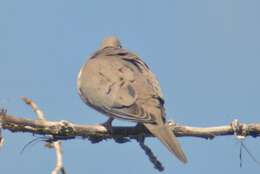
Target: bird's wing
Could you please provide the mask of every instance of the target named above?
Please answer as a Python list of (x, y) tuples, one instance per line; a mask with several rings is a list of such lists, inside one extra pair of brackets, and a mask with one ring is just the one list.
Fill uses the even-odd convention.
[[(96, 90), (89, 94), (95, 96), (91, 105), (98, 110), (104, 113), (114, 117), (137, 122), (150, 123), (155, 123), (157, 119), (156, 117), (163, 117), (164, 115), (163, 100), (159, 84), (155, 77), (144, 62), (135, 55), (123, 49), (116, 49), (115, 51), (108, 49), (100, 55), (96, 55), (91, 61), (96, 61), (95, 67), (96, 71), (95, 79), (93, 78), (91, 85), (95, 84), (94, 79), (95, 80), (102, 83), (96, 84)], [(153, 109), (160, 111), (158, 112), (153, 112)], [(154, 116), (156, 113), (158, 116)]]
[[(151, 71), (147, 64), (141, 59), (140, 60), (139, 56), (133, 53), (132, 53), (125, 49), (120, 49), (114, 49), (113, 51), (109, 50), (107, 54), (108, 55), (114, 56), (118, 56), (120, 61), (120, 59), (125, 61), (129, 63), (127, 65), (125, 62), (122, 64), (126, 64), (126, 66), (131, 67), (132, 67), (132, 71), (136, 72), (135, 73), (135, 78), (140, 78), (140, 75), (145, 81), (145, 82), (149, 88), (152, 88), (149, 91), (151, 94), (159, 98), (163, 101), (163, 95), (158, 81), (155, 76)], [(133, 66), (128, 66), (131, 64)], [(134, 69), (133, 67), (134, 65)]]

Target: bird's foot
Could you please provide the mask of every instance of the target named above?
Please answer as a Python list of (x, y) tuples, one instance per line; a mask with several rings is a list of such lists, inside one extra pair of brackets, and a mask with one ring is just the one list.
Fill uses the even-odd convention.
[(110, 134), (114, 134), (113, 133), (112, 121), (115, 120), (113, 118), (109, 118), (107, 121), (101, 124), (102, 125), (105, 127)]
[(145, 130), (146, 130), (145, 126), (141, 123), (137, 123), (135, 127), (135, 129), (140, 130), (138, 129)]
[[(143, 133), (139, 133), (136, 137), (136, 139), (139, 143), (141, 143), (139, 142), (144, 143), (145, 137), (145, 132), (143, 131)], [(137, 123), (137, 125), (135, 127), (136, 130), (142, 130), (146, 130), (143, 124), (139, 123)]]

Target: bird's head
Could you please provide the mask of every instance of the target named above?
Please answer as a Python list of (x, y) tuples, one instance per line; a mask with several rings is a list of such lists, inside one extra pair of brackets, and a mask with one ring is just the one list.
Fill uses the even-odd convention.
[(122, 47), (120, 42), (118, 38), (114, 36), (110, 36), (105, 38), (103, 39), (105, 40), (103, 40), (100, 48), (103, 49), (109, 47), (117, 48), (121, 48)]

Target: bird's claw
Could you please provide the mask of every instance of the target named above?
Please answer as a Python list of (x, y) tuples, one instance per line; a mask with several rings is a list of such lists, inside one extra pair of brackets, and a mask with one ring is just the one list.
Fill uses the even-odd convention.
[(102, 125), (105, 127), (110, 134), (113, 134), (113, 129), (112, 124), (113, 118), (109, 118), (107, 121), (101, 124)]

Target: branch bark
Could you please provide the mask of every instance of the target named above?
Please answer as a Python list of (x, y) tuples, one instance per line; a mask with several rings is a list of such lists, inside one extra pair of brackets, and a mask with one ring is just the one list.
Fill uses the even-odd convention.
[[(64, 169), (63, 163), (63, 159), (61, 143), (60, 141), (53, 141), (55, 142), (51, 142), (47, 144), (46, 143), (46, 147), (53, 148), (55, 149), (56, 155), (56, 164), (54, 168), (51, 173), (52, 174), (57, 174), (61, 173), (62, 174), (66, 174), (65, 167)], [(24, 102), (32, 108), (32, 109), (35, 113), (38, 119), (38, 120), (45, 121), (46, 119), (42, 110), (40, 109), (39, 108), (35, 102), (30, 99), (26, 97), (21, 97)]]
[[(142, 126), (130, 127), (112, 127), (112, 131), (103, 126), (102, 124), (90, 125), (75, 124), (65, 120), (57, 121), (50, 121), (46, 120), (42, 111), (38, 109), (37, 105), (35, 103), (31, 103), (31, 106), (39, 119), (35, 119), (35, 120), (14, 116), (7, 114), (6, 110), (0, 110), (0, 146), (3, 142), (3, 139), (1, 135), (1, 129), (5, 129), (14, 132), (24, 132), (41, 135), (45, 135), (45, 140), (55, 148), (57, 158), (56, 165), (52, 172), (54, 174), (60, 172), (66, 174), (62, 161), (61, 143), (57, 140), (63, 140), (74, 139), (78, 137), (85, 139), (89, 139), (92, 143), (96, 143), (106, 139), (114, 139), (118, 143), (124, 143), (130, 141), (130, 139), (136, 139), (157, 170), (162, 171), (165, 169), (153, 153), (149, 147), (144, 144), (144, 141), (140, 141), (140, 137), (149, 137), (153, 136)], [(237, 120), (233, 120), (230, 124), (221, 126), (209, 127), (193, 127), (185, 125), (178, 125), (171, 121), (167, 123), (177, 137), (195, 137), (208, 139), (212, 139), (216, 136), (234, 135), (237, 139), (242, 139), (248, 136), (256, 137), (260, 136), (260, 123), (248, 123), (250, 124), (241, 123)]]
[[(45, 135), (52, 135), (55, 140), (60, 140), (73, 139), (77, 137), (86, 138), (90, 139), (93, 142), (100, 141), (100, 140), (112, 138), (120, 140), (122, 138), (137, 138), (141, 134), (145, 134), (146, 137), (150, 137), (153, 136), (142, 127), (113, 127), (112, 135), (103, 125), (99, 124), (93, 125), (89, 125), (75, 124), (64, 120), (60, 121), (55, 121), (41, 120), (37, 119), (35, 120), (14, 116), (1, 112), (0, 115), (0, 123), (2, 124), (2, 128), (8, 130), (12, 132), (26, 132), (34, 134)], [(255, 137), (260, 136), (260, 123), (248, 123), (250, 124), (239, 123), (235, 130), (233, 124), (211, 127), (194, 127), (183, 125), (179, 125), (172, 122), (167, 123), (171, 128), (177, 137), (196, 137), (210, 139), (214, 138), (216, 136), (233, 135), (237, 135), (245, 137), (250, 136)]]

